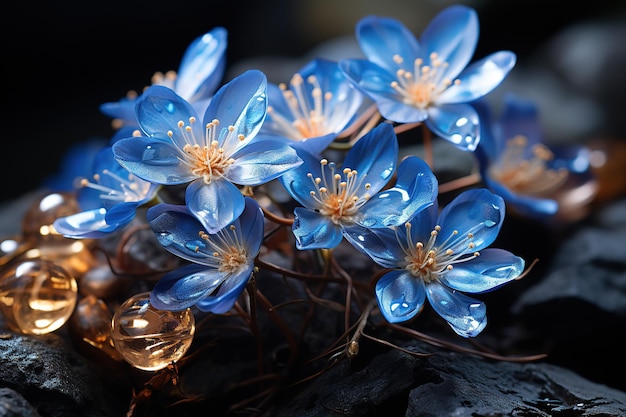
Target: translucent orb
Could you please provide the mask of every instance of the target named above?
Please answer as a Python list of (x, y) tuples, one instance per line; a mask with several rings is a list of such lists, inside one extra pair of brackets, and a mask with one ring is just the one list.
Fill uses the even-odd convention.
[(92, 295), (88, 295), (80, 300), (76, 305), (75, 312), (71, 317), (69, 323), (70, 328), (81, 343), (86, 343), (104, 353), (116, 361), (122, 361), (123, 359), (120, 353), (115, 349), (111, 335), (111, 323), (113, 315), (104, 301)]
[(44, 195), (32, 204), (23, 217), (22, 222), (22, 233), (25, 239), (32, 239), (39, 243), (53, 244), (59, 241), (64, 242), (65, 238), (57, 233), (52, 225), (56, 218), (74, 214), (80, 212), (80, 208), (73, 193), (64, 192), (66, 193), (52, 193)]
[(16, 332), (39, 335), (51, 332), (63, 326), (72, 314), (77, 302), (77, 283), (75, 278), (65, 269), (51, 261), (39, 259), (34, 259), (19, 262), (8, 267), (0, 276), (0, 309), (9, 328)]
[(189, 308), (181, 311), (170, 311), (158, 310), (152, 307), (149, 302), (149, 291), (134, 296), (125, 301), (116, 311), (112, 320), (112, 337), (115, 347), (129, 364), (139, 369), (150, 371), (160, 370), (183, 357), (191, 345), (195, 331), (195, 320), (193, 314)]

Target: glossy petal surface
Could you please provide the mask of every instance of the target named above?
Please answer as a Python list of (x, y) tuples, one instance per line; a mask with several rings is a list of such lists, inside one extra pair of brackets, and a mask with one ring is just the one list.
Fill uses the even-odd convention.
[(186, 183), (191, 181), (196, 177), (190, 171), (188, 167), (180, 163), (179, 154), (178, 149), (171, 144), (157, 139), (157, 140), (147, 137), (133, 137), (120, 140), (113, 144), (113, 150), (119, 163), (135, 175), (147, 181), (167, 185), (173, 185)]
[(201, 178), (188, 185), (185, 195), (186, 205), (194, 215), (210, 233), (221, 229), (230, 223), (242, 213), (244, 206), (244, 198), (239, 189), (231, 183), (225, 180), (216, 180), (208, 184), (203, 183)]
[(307, 249), (330, 248), (334, 248), (341, 242), (342, 236), (341, 228), (332, 222), (329, 218), (309, 209), (297, 207), (294, 211), (294, 222), (292, 226), (292, 230), (296, 240), (296, 247), (301, 250)]
[(452, 85), (447, 89), (438, 97), (437, 101), (441, 103), (447, 103), (451, 104), (460, 103), (466, 103), (480, 98), (494, 90), (505, 78), (516, 63), (516, 55), (508, 51), (499, 51), (468, 66), (459, 76), (460, 83)]
[(211, 96), (217, 89), (224, 74), (226, 62), (225, 55), (228, 38), (227, 30), (222, 27), (217, 27), (193, 40), (186, 50), (181, 61), (175, 86), (175, 91), (182, 97), (192, 102)]
[(406, 222), (418, 211), (434, 203), (438, 195), (438, 181), (426, 163), (418, 157), (410, 156), (402, 161), (397, 172), (397, 178), (395, 186), (384, 190), (376, 194), (364, 205), (362, 211), (363, 215), (358, 223), (365, 227), (381, 227), (402, 225)]
[(426, 285), (426, 294), (432, 307), (441, 317), (445, 319), (453, 330), (461, 336), (467, 338), (476, 336), (485, 328), (487, 323), (486, 308), (485, 304), (479, 301), (439, 284)]
[(446, 272), (442, 277), (442, 283), (453, 289), (469, 293), (481, 293), (493, 290), (519, 277), (524, 272), (525, 261), (521, 258), (503, 249), (491, 248), (487, 248), (480, 252), (480, 256), (470, 261), (456, 264), (452, 270)]
[(255, 141), (247, 146), (240, 152), (233, 155), (237, 162), (227, 171), (226, 175), (229, 180), (236, 184), (252, 186), (262, 184), (277, 178), (284, 173), (289, 170), (300, 166), (303, 162), (292, 147), (277, 141)]
[(405, 271), (399, 270), (395, 270), (389, 272), (382, 276), (376, 284), (376, 293), (379, 307), (385, 319), (391, 323), (403, 322), (411, 319), (421, 311), (425, 300), (425, 290), (423, 282), (415, 278)]
[(151, 292), (150, 301), (155, 308), (163, 310), (181, 310), (193, 306), (208, 294), (216, 289), (226, 278), (225, 274), (213, 269), (207, 269), (198, 265), (192, 264), (175, 270), (164, 275), (155, 285)]
[(500, 230), (505, 214), (505, 205), (503, 199), (499, 196), (490, 192), (485, 189), (471, 189), (461, 194), (443, 209), (439, 217), (439, 223), (442, 229), (441, 235), (446, 236), (454, 230), (458, 230), (460, 234), (471, 232), (473, 236), (472, 241), (474, 245), (473, 249), (479, 251), (490, 245), (496, 238)]

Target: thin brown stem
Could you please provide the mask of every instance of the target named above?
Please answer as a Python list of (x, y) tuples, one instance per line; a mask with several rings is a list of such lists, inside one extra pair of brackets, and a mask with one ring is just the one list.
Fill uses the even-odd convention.
[(439, 185), (439, 192), (444, 193), (456, 190), (477, 184), (481, 181), (482, 178), (480, 174), (476, 173), (473, 173), (468, 175)]

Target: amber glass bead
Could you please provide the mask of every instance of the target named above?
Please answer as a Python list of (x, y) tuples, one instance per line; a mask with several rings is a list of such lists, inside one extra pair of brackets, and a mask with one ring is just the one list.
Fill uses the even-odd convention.
[(81, 342), (86, 343), (104, 353), (111, 358), (118, 361), (122, 360), (121, 354), (115, 349), (111, 336), (111, 323), (113, 314), (104, 301), (92, 295), (88, 295), (80, 300), (77, 304), (74, 313), (69, 320), (70, 329), (77, 335)]
[(0, 309), (5, 319), (7, 326), (16, 332), (39, 335), (51, 332), (63, 326), (72, 314), (77, 301), (77, 283), (74, 277), (65, 269), (50, 261), (39, 259), (33, 259), (17, 262), (7, 267), (0, 276)]
[(162, 369), (182, 358), (191, 345), (195, 331), (195, 319), (190, 309), (179, 311), (170, 311), (158, 310), (152, 307), (149, 302), (149, 291), (134, 296), (125, 301), (116, 311), (112, 320), (112, 338), (116, 348), (128, 363), (139, 369), (150, 371), (154, 371)]

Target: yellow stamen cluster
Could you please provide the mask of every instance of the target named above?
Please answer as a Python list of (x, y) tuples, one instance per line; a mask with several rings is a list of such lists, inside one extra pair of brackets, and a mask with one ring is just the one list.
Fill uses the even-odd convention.
[(318, 137), (330, 133), (326, 124), (329, 119), (329, 107), (327, 104), (332, 98), (332, 92), (323, 92), (318, 80), (314, 75), (308, 77), (307, 82), (313, 86), (309, 97), (305, 85), (303, 77), (299, 74), (295, 74), (290, 81), (289, 89), (285, 83), (279, 85), (294, 121), (289, 121), (283, 116), (274, 111), (272, 107), (268, 107), (268, 112), (273, 120), (284, 130), (286, 136), (295, 140), (300, 140), (313, 137)]
[[(182, 121), (178, 121), (178, 127), (182, 135), (185, 140), (185, 144), (180, 148), (181, 154), (180, 160), (189, 167), (190, 171), (197, 177), (203, 177), (205, 183), (209, 184), (212, 180), (214, 176), (223, 176), (226, 171), (235, 161), (231, 156), (234, 150), (225, 146), (220, 146), (220, 143), (227, 144), (234, 142), (230, 139), (234, 134), (234, 126), (228, 126), (226, 136), (222, 141), (218, 140), (221, 131), (219, 128), (219, 120), (215, 119), (206, 124), (204, 136), (199, 139), (195, 137), (192, 126), (196, 121), (195, 117), (190, 117), (187, 125)], [(246, 138), (240, 134), (236, 137), (240, 142)], [(173, 132), (168, 130), (168, 136), (173, 138)]]
[(438, 225), (431, 231), (429, 239), (426, 243), (419, 241), (414, 243), (411, 234), (411, 223), (406, 223), (406, 241), (401, 239), (396, 228), (396, 237), (405, 254), (405, 267), (413, 276), (421, 278), (426, 283), (437, 281), (441, 275), (448, 271), (452, 270), (454, 264), (467, 261), (475, 258), (479, 256), (479, 252), (472, 252), (475, 247), (473, 240), (473, 235), (471, 231), (463, 236), (459, 236), (459, 232), (454, 229), (448, 238), (436, 245), (436, 242), (442, 228)]
[(459, 84), (460, 80), (452, 80), (443, 78), (444, 69), (448, 66), (448, 63), (441, 61), (437, 53), (433, 52), (429, 56), (430, 61), (429, 65), (425, 64), (423, 59), (419, 58), (414, 61), (412, 70), (405, 68), (403, 58), (395, 54), (393, 58), (400, 68), (396, 72), (397, 80), (392, 82), (391, 85), (403, 98), (404, 103), (421, 109), (425, 109), (431, 105), (441, 93), (454, 83)]
[(247, 263), (247, 252), (242, 243), (242, 238), (235, 225), (230, 225), (229, 227), (220, 231), (216, 234), (210, 235), (203, 231), (199, 231), (199, 236), (206, 246), (195, 246), (193, 249), (197, 252), (205, 253), (213, 266), (221, 272), (231, 273), (236, 271)]
[(566, 167), (558, 170), (548, 168), (546, 163), (553, 158), (552, 152), (543, 144), (534, 144), (529, 157), (527, 151), (528, 141), (526, 137), (519, 135), (507, 141), (507, 147), (500, 158), (490, 169), (489, 173), (492, 178), (503, 184), (513, 191), (522, 194), (536, 196), (545, 195), (555, 190), (564, 183), (568, 175)]
[[(321, 169), (321, 177), (315, 177), (310, 173), (306, 174), (313, 181), (314, 189), (309, 192), (319, 204), (319, 212), (328, 217), (336, 224), (349, 222), (353, 222), (360, 208), (371, 196), (367, 192), (372, 186), (368, 183), (362, 184), (362, 183), (364, 176), (359, 177), (357, 171), (347, 167), (343, 169), (341, 174), (337, 172), (335, 163), (330, 163), (325, 158), (320, 161)], [(365, 191), (364, 195), (358, 195), (362, 188), (362, 185)], [(326, 176), (326, 168), (330, 170), (330, 175)]]

